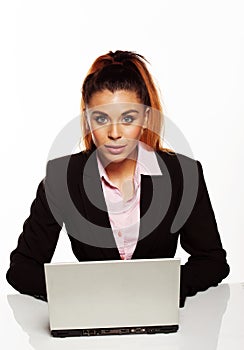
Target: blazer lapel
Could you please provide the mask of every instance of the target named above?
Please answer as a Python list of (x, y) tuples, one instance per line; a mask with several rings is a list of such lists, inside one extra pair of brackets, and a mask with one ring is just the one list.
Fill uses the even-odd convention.
[(141, 254), (142, 256), (144, 251), (144, 246), (142, 240), (141, 242), (142, 236), (142, 219), (147, 212), (148, 209), (150, 205), (152, 198), (153, 188), (152, 183), (151, 176), (141, 174), (141, 184), (140, 205), (140, 218), (139, 235), (137, 243), (134, 251), (132, 255), (131, 259), (136, 259), (140, 258)]
[(90, 156), (87, 161), (84, 168), (83, 174), (83, 178), (79, 185), (81, 196), (83, 202), (83, 206), (87, 220), (94, 225), (90, 225), (90, 230), (89, 235), (91, 236), (91, 240), (94, 246), (96, 246), (101, 254), (105, 260), (116, 260), (120, 259), (119, 251), (118, 251), (110, 223), (109, 217), (101, 182), (97, 164), (96, 155), (96, 150)]
[(169, 172), (165, 163), (159, 155), (156, 152), (157, 159), (162, 175), (141, 175), (141, 186), (140, 209), (140, 225), (138, 241), (131, 259), (138, 259), (150, 256), (150, 251), (157, 242), (154, 234), (160, 226), (160, 230), (162, 230), (162, 223), (168, 211), (172, 197), (172, 185)]

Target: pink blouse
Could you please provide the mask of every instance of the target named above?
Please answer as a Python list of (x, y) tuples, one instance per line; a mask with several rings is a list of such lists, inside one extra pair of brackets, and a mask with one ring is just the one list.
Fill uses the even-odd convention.
[(163, 175), (158, 164), (156, 156), (153, 150), (146, 148), (145, 144), (139, 141), (138, 146), (138, 155), (133, 182), (134, 186), (134, 193), (132, 197), (125, 201), (119, 189), (110, 180), (97, 154), (98, 168), (106, 203), (111, 226), (115, 240), (121, 259), (126, 260), (131, 259), (133, 253), (135, 249), (138, 240), (140, 223), (140, 204), (141, 174), (150, 175)]

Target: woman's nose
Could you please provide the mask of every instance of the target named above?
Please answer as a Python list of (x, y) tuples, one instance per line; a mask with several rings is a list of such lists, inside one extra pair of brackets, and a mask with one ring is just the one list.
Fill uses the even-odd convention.
[(121, 137), (121, 128), (119, 123), (111, 123), (109, 126), (108, 133), (108, 137), (112, 139), (117, 139)]

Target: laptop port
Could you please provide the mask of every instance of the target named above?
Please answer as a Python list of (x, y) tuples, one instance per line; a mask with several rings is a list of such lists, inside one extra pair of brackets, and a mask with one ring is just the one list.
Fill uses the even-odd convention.
[(120, 329), (120, 334), (129, 334), (130, 332), (131, 331), (127, 328), (123, 328), (125, 329)]
[(155, 329), (153, 328), (148, 328), (147, 331), (148, 334), (155, 334)]
[(145, 332), (145, 328), (139, 328), (139, 327), (135, 329), (135, 333), (140, 333), (140, 334)]
[(97, 335), (97, 331), (93, 329), (86, 329), (88, 330), (83, 330), (83, 336), (93, 336)]
[(55, 334), (55, 336), (61, 337), (65, 337), (69, 336), (69, 333), (66, 331), (57, 331)]

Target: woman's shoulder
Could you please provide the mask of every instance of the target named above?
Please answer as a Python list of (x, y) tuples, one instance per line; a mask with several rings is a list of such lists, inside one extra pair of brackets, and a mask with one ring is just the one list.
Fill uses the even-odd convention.
[(200, 162), (192, 157), (176, 152), (171, 151), (173, 150), (160, 150), (156, 152), (158, 158), (158, 162), (160, 167), (163, 174), (169, 174), (171, 180), (178, 182), (187, 181), (193, 185), (198, 182), (199, 177), (202, 172), (202, 167)]
[(155, 151), (157, 152), (156, 153), (166, 164), (167, 165), (174, 167), (179, 165), (183, 162), (186, 164), (193, 165), (199, 162), (199, 161), (194, 159), (192, 154), (192, 156), (189, 156), (182, 154), (184, 153), (179, 153), (172, 150), (170, 149), (164, 148), (160, 150)]
[(63, 175), (66, 176), (67, 172), (81, 172), (84, 167), (84, 165), (91, 154), (93, 152), (89, 151), (79, 151), (81, 152), (71, 154), (63, 155), (65, 156), (56, 157), (47, 161), (46, 170), (47, 175), (51, 175), (52, 174), (61, 176), (61, 174), (65, 174)]

